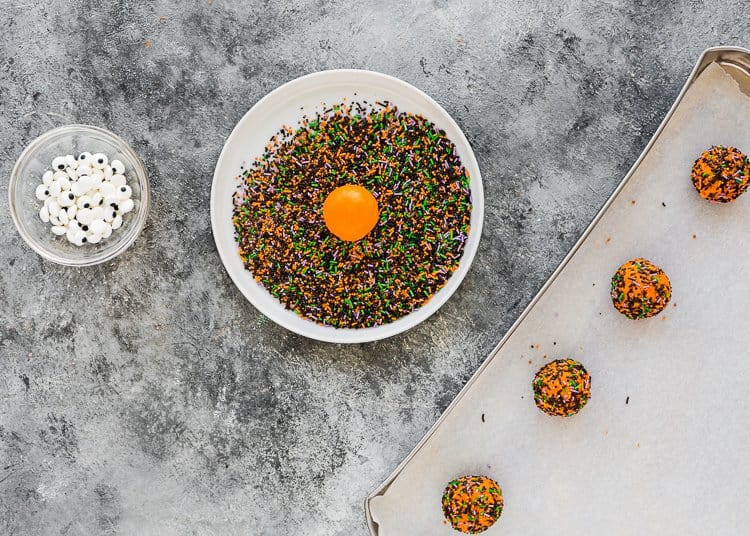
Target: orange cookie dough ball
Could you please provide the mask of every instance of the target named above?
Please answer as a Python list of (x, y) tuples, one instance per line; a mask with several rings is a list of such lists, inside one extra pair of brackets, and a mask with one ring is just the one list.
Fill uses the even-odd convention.
[(573, 359), (558, 359), (543, 366), (536, 374), (532, 384), (535, 403), (540, 410), (552, 416), (572, 416), (579, 412), (587, 403), (591, 395), (591, 379), (589, 374), (580, 362)]
[(477, 534), (485, 531), (497, 521), (503, 510), (503, 497), (501, 489), (496, 481), (485, 476), (463, 476), (448, 483), (442, 497), (442, 508), (446, 519), (456, 531), (468, 534)]
[(625, 263), (616, 271), (612, 278), (611, 285), (611, 297), (615, 308), (630, 319), (646, 318), (656, 315), (666, 307), (671, 297), (671, 283), (664, 271), (647, 260), (642, 258), (636, 258)]
[(736, 199), (747, 190), (750, 179), (750, 158), (735, 148), (718, 145), (712, 147), (703, 153), (694, 163), (691, 176), (693, 184), (702, 198), (712, 201), (724, 203), (730, 202)]

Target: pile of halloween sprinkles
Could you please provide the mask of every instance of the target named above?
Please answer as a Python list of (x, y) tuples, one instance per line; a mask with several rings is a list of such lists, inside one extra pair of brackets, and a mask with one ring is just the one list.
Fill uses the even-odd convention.
[[(390, 102), (343, 102), (303, 118), (295, 128), (284, 126), (270, 140), (263, 155), (242, 170), (234, 197), (233, 222), (241, 260), (257, 280), (286, 307), (307, 319), (333, 327), (364, 328), (392, 322), (425, 304), (447, 281), (458, 266), (469, 233), (472, 203), (469, 176), (446, 133), (421, 116), (400, 111)], [(380, 216), (372, 231), (359, 241), (345, 241), (328, 231), (321, 209), (329, 193), (345, 184), (365, 187), (376, 198)]]

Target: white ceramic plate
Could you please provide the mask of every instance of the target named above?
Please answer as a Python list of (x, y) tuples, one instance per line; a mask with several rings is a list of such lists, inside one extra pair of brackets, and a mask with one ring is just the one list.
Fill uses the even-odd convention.
[[(216, 245), (225, 268), (236, 285), (251, 303), (273, 321), (298, 334), (322, 341), (341, 343), (360, 343), (378, 340), (398, 334), (415, 326), (437, 311), (455, 291), (468, 271), (476, 252), (481, 234), (484, 210), (483, 188), (478, 164), (466, 138), (456, 123), (442, 107), (420, 90), (398, 79), (379, 73), (361, 70), (330, 70), (307, 75), (282, 85), (257, 102), (241, 119), (226, 141), (215, 168), (211, 194), (211, 222)], [(345, 98), (350, 102), (357, 100), (377, 101), (389, 100), (402, 111), (421, 114), (443, 130), (455, 145), (462, 162), (469, 174), (472, 199), (471, 230), (458, 268), (442, 289), (426, 304), (412, 313), (388, 324), (369, 328), (349, 329), (324, 326), (303, 318), (285, 307), (258, 283), (244, 266), (238, 254), (232, 222), (232, 196), (238, 185), (236, 178), (243, 163), (249, 163), (262, 154), (267, 143), (282, 125), (296, 125), (303, 115), (319, 110), (321, 103), (334, 104)]]

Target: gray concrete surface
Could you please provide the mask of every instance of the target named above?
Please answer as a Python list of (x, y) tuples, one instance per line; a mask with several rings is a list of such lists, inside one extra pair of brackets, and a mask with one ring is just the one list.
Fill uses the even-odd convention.
[[(677, 94), (702, 49), (715, 44), (750, 44), (746, 2), (591, 0), (428, 1), (294, 0), (287, 2), (186, 1), (6, 0), (0, 6), (0, 297), (0, 535), (366, 535), (362, 499), (386, 477), (436, 419), (557, 265), (642, 149)], [(474, 146), (486, 182), (486, 228), (475, 264), (459, 291), (435, 317), (402, 336), (372, 345), (336, 346), (308, 341), (272, 324), (241, 297), (222, 268), (210, 232), (208, 198), (213, 168), (226, 135), (246, 110), (269, 90), (301, 74), (337, 67), (369, 68), (398, 76), (431, 94), (455, 117)], [(147, 230), (128, 253), (112, 264), (86, 269), (63, 268), (44, 262), (20, 240), (7, 211), (7, 179), (16, 157), (32, 138), (52, 127), (74, 122), (102, 125), (128, 139), (145, 160), (152, 176), (154, 203)]]

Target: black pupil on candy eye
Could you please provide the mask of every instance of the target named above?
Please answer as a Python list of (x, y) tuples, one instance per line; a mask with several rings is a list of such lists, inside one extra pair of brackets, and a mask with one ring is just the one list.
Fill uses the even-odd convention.
[(126, 191), (126, 187), (122, 186), (124, 187), (121, 187), (121, 191), (124, 192)]
[(45, 195), (49, 195), (49, 191), (47, 190), (45, 190), (44, 193)]
[(84, 208), (89, 208), (90, 204), (89, 206), (89, 203), (85, 203), (84, 206)]
[(82, 230), (84, 231), (88, 231), (88, 227), (89, 226), (85, 225), (83, 227), (82, 225)]
[(72, 193), (70, 194), (69, 195), (69, 199), (72, 199), (70, 200), (74, 199), (74, 195)]
[(104, 162), (103, 159), (99, 159), (98, 162), (98, 163), (102, 164)]
[(83, 242), (81, 243), (83, 243), (87, 242), (87, 238), (85, 237), (83, 237), (81, 241)]
[(58, 169), (63, 170), (65, 166), (64, 164), (60, 164), (59, 166), (58, 164)]

